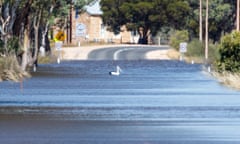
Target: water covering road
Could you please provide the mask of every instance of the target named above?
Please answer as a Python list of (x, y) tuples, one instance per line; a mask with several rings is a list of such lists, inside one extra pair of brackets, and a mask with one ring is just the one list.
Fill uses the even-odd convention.
[[(177, 144), (207, 144), (233, 144), (240, 142), (240, 92), (225, 87), (221, 85), (204, 71), (201, 65), (196, 64), (192, 65), (177, 61), (158, 61), (136, 60), (127, 61), (123, 60), (115, 61), (108, 60), (104, 61), (67, 61), (63, 62), (59, 65), (55, 64), (40, 65), (37, 73), (34, 73), (32, 78), (28, 79), (23, 82), (23, 89), (21, 89), (19, 83), (6, 82), (0, 83), (0, 143), (9, 144), (22, 144), (29, 143), (40, 144), (44, 143), (53, 144), (65, 143), (70, 144), (74, 143), (107, 144), (156, 144), (160, 143)], [(108, 72), (114, 70), (117, 64), (122, 68), (123, 72), (120, 76), (109, 76)]]

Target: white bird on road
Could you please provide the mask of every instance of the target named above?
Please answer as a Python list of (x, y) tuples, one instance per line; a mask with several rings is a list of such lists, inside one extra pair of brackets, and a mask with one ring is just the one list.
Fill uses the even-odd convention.
[(122, 71), (120, 67), (118, 66), (116, 66), (116, 71), (112, 71), (108, 73), (111, 75), (116, 76), (120, 75), (121, 70)]

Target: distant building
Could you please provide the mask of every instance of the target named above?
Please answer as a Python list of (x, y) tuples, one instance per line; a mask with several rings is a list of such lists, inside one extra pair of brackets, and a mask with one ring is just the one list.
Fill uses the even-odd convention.
[[(134, 32), (127, 31), (125, 26), (122, 27), (122, 31), (120, 34), (116, 35), (112, 32), (108, 31), (106, 26), (103, 23), (101, 16), (104, 13), (101, 11), (100, 4), (100, 0), (96, 0), (92, 2), (92, 3), (85, 7), (85, 12), (78, 14), (77, 10), (73, 10), (71, 16), (71, 22), (72, 20), (71, 26), (71, 30), (67, 30), (69, 31), (67, 32), (69, 41), (74, 44), (92, 41), (97, 42), (122, 43), (137, 43), (138, 41), (138, 35)], [(71, 33), (71, 36), (68, 35)]]

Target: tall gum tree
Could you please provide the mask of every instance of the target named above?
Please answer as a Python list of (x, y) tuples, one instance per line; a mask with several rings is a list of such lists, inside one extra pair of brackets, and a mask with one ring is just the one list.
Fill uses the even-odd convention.
[[(44, 42), (48, 41), (48, 33), (49, 27), (54, 24), (53, 22), (55, 18), (59, 18), (66, 19), (68, 15), (70, 5), (71, 6), (77, 7), (80, 9), (86, 4), (93, 0), (0, 0), (0, 37), (4, 47), (7, 47), (7, 42), (9, 38), (13, 37), (17, 37), (19, 40), (19, 44), (21, 48), (21, 53), (15, 55), (19, 56), (19, 61), (22, 70), (26, 70), (27, 66), (32, 65), (37, 59), (40, 46), (44, 46), (48, 45)], [(0, 56), (4, 55), (0, 50)]]
[[(226, 33), (228, 33), (235, 29), (236, 9), (236, 1), (230, 0), (209, 0), (209, 38), (215, 42), (219, 41), (222, 35)], [(188, 16), (189, 21), (187, 25), (187, 29), (191, 32), (191, 37), (198, 37), (200, 35), (201, 31), (199, 27), (200, 27), (200, 14), (201, 14), (199, 9), (200, 1), (202, 1), (202, 17), (206, 17), (206, 1), (204, 0), (197, 1), (195, 0), (189, 0), (188, 2), (190, 6), (191, 10), (191, 12)], [(202, 19), (202, 23), (205, 23), (205, 19)], [(205, 29), (205, 25), (202, 25), (202, 29)], [(204, 31), (202, 31), (202, 35), (206, 35)]]
[(10, 0), (12, 1), (6, 0), (1, 0), (0, 3), (0, 33), (1, 39), (4, 45), (4, 55), (8, 55), (9, 54), (8, 52), (7, 45), (8, 41), (13, 35), (13, 26), (16, 19), (16, 11), (20, 3), (20, 0)]

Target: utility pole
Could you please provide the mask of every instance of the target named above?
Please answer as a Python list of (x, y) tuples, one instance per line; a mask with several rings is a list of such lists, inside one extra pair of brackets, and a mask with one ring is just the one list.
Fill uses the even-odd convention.
[(208, 18), (209, 6), (209, 2), (210, 1), (206, 0), (206, 18), (205, 22), (206, 20), (205, 33), (205, 60), (208, 60)]
[(240, 24), (239, 26), (240, 22), (240, 0), (237, 0), (237, 12), (236, 17), (237, 15), (236, 21), (236, 25), (237, 31), (240, 31)]
[(202, 25), (202, 0), (199, 0), (199, 41), (202, 42), (203, 41), (203, 37), (202, 32), (203, 34)]
[(70, 12), (69, 19), (70, 23), (69, 24), (70, 29), (69, 30), (69, 43), (72, 43), (72, 12), (73, 4), (71, 1), (70, 8), (70, 10), (69, 14)]

